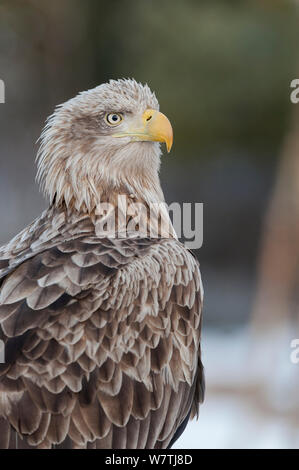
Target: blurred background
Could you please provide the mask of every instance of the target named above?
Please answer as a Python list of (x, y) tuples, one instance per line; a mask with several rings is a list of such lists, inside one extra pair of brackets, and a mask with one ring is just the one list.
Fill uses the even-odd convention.
[(131, 77), (148, 84), (157, 94), (162, 109), (174, 126), (175, 142), (171, 156), (163, 158), (161, 176), (167, 202), (204, 202), (204, 244), (197, 254), (200, 261), (205, 292), (203, 344), (203, 358), (206, 369), (207, 393), (199, 421), (190, 423), (175, 448), (299, 448), (299, 366), (290, 362), (291, 340), (299, 337), (298, 290), (299, 264), (299, 105), (290, 103), (291, 81), (299, 76), (299, 2), (286, 0), (205, 0), (115, 0), (111, 2), (96, 0), (0, 0), (0, 77), (6, 84), (6, 103), (0, 105), (0, 245), (5, 243), (47, 207), (34, 181), (36, 144), (45, 120), (56, 105), (111, 78)]

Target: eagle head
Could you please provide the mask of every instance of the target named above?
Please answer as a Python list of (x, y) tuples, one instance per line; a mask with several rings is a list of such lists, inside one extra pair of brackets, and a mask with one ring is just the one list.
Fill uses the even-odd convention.
[(166, 116), (159, 111), (159, 106), (156, 96), (147, 86), (130, 79), (112, 80), (93, 89), (80, 93), (75, 97), (57, 107), (53, 115), (49, 117), (41, 137), (41, 143), (38, 153), (38, 170), (37, 177), (46, 195), (56, 204), (64, 204), (78, 210), (90, 212), (95, 209), (102, 195), (113, 191), (135, 193), (142, 198), (153, 200), (163, 200), (163, 195), (159, 183), (158, 172), (160, 164), (160, 142), (165, 142), (168, 152), (171, 148), (173, 139), (172, 127)]

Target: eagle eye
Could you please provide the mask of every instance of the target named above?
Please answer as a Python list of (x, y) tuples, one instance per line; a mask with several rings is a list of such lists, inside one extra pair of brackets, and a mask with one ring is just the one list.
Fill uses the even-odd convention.
[(122, 120), (123, 118), (121, 114), (117, 113), (107, 113), (105, 117), (107, 123), (111, 126), (115, 126), (119, 124)]

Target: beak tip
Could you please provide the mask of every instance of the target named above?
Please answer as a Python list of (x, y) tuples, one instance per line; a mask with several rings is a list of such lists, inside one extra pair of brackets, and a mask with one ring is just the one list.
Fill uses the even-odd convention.
[(167, 153), (171, 153), (170, 152), (172, 148), (173, 143), (173, 139), (171, 136), (171, 139), (167, 139), (166, 143)]

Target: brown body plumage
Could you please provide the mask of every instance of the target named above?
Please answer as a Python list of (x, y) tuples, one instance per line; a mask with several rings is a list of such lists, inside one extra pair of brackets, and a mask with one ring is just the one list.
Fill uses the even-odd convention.
[(126, 214), (117, 236), (109, 237), (99, 230), (104, 215), (99, 210), (100, 199), (115, 203), (119, 194), (142, 201), (148, 207), (153, 202), (164, 201), (158, 177), (159, 157), (159, 143), (122, 136), (114, 140), (110, 130), (95, 126), (95, 117), (106, 111), (141, 114), (148, 108), (157, 109), (156, 99), (149, 89), (128, 79), (103, 85), (72, 100), (57, 110), (45, 131), (40, 157), (39, 175), (51, 200), (50, 208), (30, 226), (0, 250), (0, 337), (5, 343), (6, 360), (0, 367), (0, 448), (27, 447), (50, 448), (54, 445), (73, 448), (165, 448), (173, 443), (189, 418), (197, 414), (199, 404), (203, 398), (203, 374), (200, 356), (200, 335), (202, 292), (198, 263), (193, 256), (176, 238), (172, 230), (165, 236), (151, 238), (147, 232), (138, 236), (126, 230), (130, 217)]

